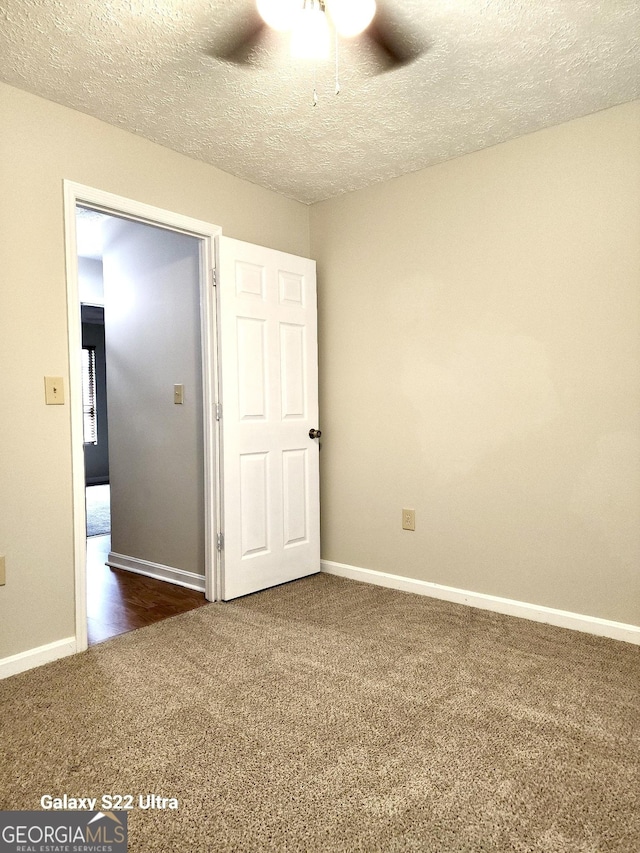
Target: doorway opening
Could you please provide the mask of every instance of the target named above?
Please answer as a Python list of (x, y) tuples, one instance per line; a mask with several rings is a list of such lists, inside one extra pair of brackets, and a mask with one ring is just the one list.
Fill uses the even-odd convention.
[[(199, 239), (188, 235), (172, 233), (151, 224), (130, 221), (80, 205), (76, 209), (79, 288), (82, 336), (83, 443), (85, 467), (87, 542), (87, 632), (89, 645), (204, 604), (204, 508), (202, 380), (199, 303)], [(181, 411), (176, 410), (175, 387), (168, 384), (169, 378), (180, 379)], [(179, 507), (169, 507), (163, 496), (168, 492), (178, 495)]]
[(108, 638), (215, 600), (216, 553), (213, 543), (217, 526), (217, 426), (210, 412), (215, 411), (216, 387), (215, 340), (215, 298), (209, 293), (210, 271), (213, 267), (213, 242), (219, 228), (91, 189), (65, 182), (65, 208), (69, 294), (70, 378), (74, 464), (76, 599), (76, 642), (78, 650)]

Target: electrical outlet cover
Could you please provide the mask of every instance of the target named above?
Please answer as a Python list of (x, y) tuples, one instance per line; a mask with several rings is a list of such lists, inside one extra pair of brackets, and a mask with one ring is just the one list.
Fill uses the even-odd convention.
[(415, 510), (411, 509), (402, 509), (402, 528), (405, 530), (415, 531)]

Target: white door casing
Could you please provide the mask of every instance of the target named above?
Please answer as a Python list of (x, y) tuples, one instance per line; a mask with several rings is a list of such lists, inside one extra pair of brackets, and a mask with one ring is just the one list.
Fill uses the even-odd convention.
[(221, 373), (223, 506), (222, 598), (227, 600), (320, 571), (319, 513), (319, 441), (309, 437), (309, 430), (318, 428), (316, 262), (221, 236), (218, 242), (219, 339)]
[(219, 226), (69, 181), (64, 179), (65, 255), (66, 259), (69, 360), (69, 391), (71, 421), (75, 596), (75, 652), (87, 649), (86, 554), (86, 532), (81, 369), (81, 325), (78, 286), (78, 261), (76, 231), (76, 204), (83, 204), (114, 215), (169, 228), (201, 238), (200, 286), (202, 363), (203, 367), (205, 522), (205, 587), (207, 600), (216, 600), (219, 596), (216, 591), (218, 570), (214, 536), (218, 528), (219, 484), (220, 478), (217, 465), (215, 407), (217, 386), (215, 303), (211, 291), (209, 273), (213, 266), (214, 240), (221, 230)]

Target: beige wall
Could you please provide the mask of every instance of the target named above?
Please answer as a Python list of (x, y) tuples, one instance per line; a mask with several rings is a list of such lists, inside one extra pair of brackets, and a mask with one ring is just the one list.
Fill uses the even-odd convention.
[[(0, 358), (4, 377), (0, 422), (0, 552), (7, 557), (7, 585), (0, 588), (0, 659), (74, 634), (69, 407), (44, 407), (43, 376), (68, 373), (62, 191), (65, 178), (220, 225), (227, 235), (319, 260), (323, 558), (640, 625), (640, 490), (638, 420), (640, 409), (640, 102), (635, 102), (315, 206), (309, 212), (304, 206), (78, 113), (0, 84)], [(416, 508), (417, 532), (400, 531), (400, 508)]]
[(0, 588), (0, 658), (74, 635), (74, 581), (72, 543), (70, 416), (68, 405), (44, 407), (43, 376), (68, 374), (62, 187), (64, 178), (219, 225), (230, 236), (301, 255), (309, 255), (308, 214), (307, 207), (73, 111), (0, 83), (0, 360), (4, 382), (0, 410), (0, 554), (6, 554), (7, 584)]
[[(640, 609), (640, 102), (634, 102), (314, 206), (311, 211), (312, 256), (318, 260), (322, 447), (322, 538), (324, 559), (639, 625)], [(416, 508), (416, 533), (401, 531), (401, 507)]]

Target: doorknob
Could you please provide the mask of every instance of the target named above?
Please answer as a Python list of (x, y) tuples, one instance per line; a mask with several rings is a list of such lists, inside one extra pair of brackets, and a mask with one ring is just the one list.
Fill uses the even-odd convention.
[(321, 437), (321, 430), (313, 428), (309, 430), (309, 435), (310, 439), (319, 438)]

